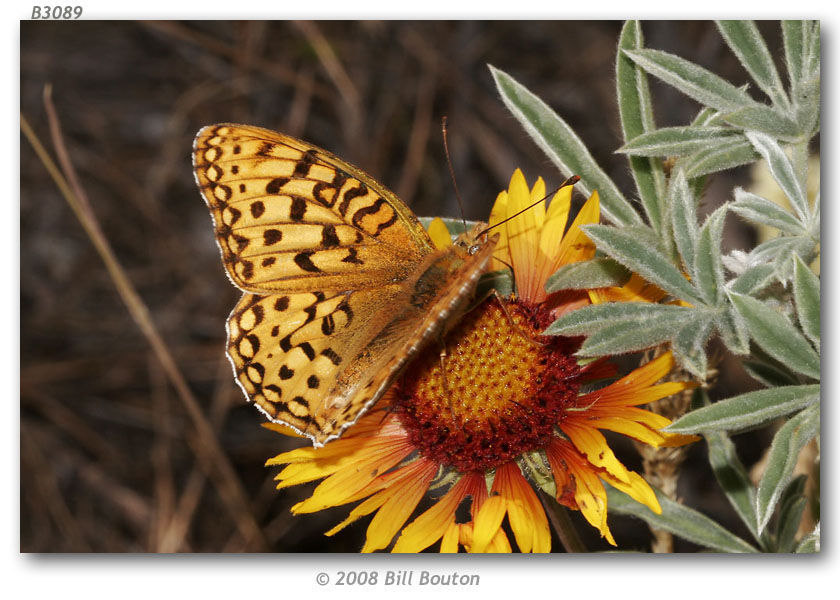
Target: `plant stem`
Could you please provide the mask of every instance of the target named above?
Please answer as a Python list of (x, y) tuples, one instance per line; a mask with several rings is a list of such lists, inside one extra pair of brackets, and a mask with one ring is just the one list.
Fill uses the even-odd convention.
[(566, 509), (548, 496), (545, 492), (540, 491), (539, 495), (548, 516), (550, 522), (554, 530), (557, 534), (564, 548), (567, 553), (583, 553), (588, 551), (582, 542), (570, 518)]

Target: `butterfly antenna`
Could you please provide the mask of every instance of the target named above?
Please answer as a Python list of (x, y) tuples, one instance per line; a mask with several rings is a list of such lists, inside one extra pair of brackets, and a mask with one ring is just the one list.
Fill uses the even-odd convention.
[(448, 167), (453, 184), (464, 228), (465, 231), (467, 228), (462, 201), (457, 184), (448, 146), (447, 121), (447, 116), (442, 116), (442, 129), (443, 141)]
[(484, 235), (492, 229), (501, 225), (543, 202), (563, 188), (567, 186), (572, 186), (580, 180), (580, 176), (574, 175), (567, 179), (556, 188), (541, 199), (535, 202), (523, 209), (501, 221), (493, 225), (486, 228), (477, 235), (481, 236)]

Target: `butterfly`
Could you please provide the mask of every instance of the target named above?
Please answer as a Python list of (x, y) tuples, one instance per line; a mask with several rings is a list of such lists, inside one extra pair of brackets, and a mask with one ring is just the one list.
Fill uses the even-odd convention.
[(490, 260), (499, 235), (488, 235), (482, 223), (459, 235), (452, 245), (438, 250), (417, 218), (401, 200), (366, 173), (320, 148), (281, 133), (247, 125), (219, 124), (201, 128), (194, 141), (193, 163), (196, 182), (212, 216), (223, 264), (232, 283), (244, 293), (227, 320), (227, 351), (237, 382), (247, 397), (273, 422), (281, 423), (310, 438), (316, 448), (337, 437), (382, 396), (407, 362), (437, 335), (442, 335), (467, 307)]

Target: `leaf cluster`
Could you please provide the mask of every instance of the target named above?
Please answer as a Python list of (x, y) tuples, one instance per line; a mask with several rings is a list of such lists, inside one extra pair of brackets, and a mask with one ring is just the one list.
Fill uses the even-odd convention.
[[(587, 337), (578, 355), (589, 358), (669, 346), (681, 367), (701, 382), (707, 379), (709, 341), (714, 335), (766, 389), (712, 403), (699, 391), (696, 408), (671, 425), (669, 431), (705, 435), (711, 466), (733, 507), (755, 537), (755, 545), (743, 541), (696, 511), (661, 497), (663, 515), (656, 516), (622, 494), (610, 494), (609, 501), (614, 510), (638, 515), (675, 534), (719, 551), (795, 551), (794, 535), (805, 506), (802, 478), (793, 479), (793, 467), (802, 446), (819, 435), (820, 359), (820, 279), (810, 267), (820, 253), (820, 195), (810, 200), (806, 192), (809, 146), (820, 125), (820, 22), (787, 20), (781, 23), (786, 81), (780, 76), (770, 50), (752, 21), (719, 21), (718, 31), (751, 78), (751, 85), (738, 86), (683, 58), (644, 46), (641, 23), (629, 20), (619, 36), (616, 64), (617, 98), (624, 143), (617, 151), (627, 156), (640, 212), (596, 163), (582, 141), (553, 109), (509, 75), (490, 66), (502, 101), (563, 174), (580, 174), (582, 192), (599, 191), (605, 223), (584, 227), (599, 252), (594, 259), (562, 268), (548, 280), (546, 291), (622, 286), (634, 272), (666, 293), (663, 301), (594, 304), (564, 315), (548, 327), (545, 334)], [(732, 198), (699, 222), (698, 206), (710, 175), (763, 159), (788, 205), (784, 206), (742, 188), (733, 189)], [(751, 483), (728, 434), (762, 426), (782, 419), (768, 452), (768, 467), (757, 487)], [(656, 77), (701, 105), (692, 123), (677, 127), (656, 127), (647, 77)], [(721, 247), (724, 225), (729, 213), (777, 233), (751, 250), (725, 255)], [(812, 537), (800, 542), (799, 549), (811, 552), (817, 543)], [(767, 528), (776, 514), (774, 529)]]

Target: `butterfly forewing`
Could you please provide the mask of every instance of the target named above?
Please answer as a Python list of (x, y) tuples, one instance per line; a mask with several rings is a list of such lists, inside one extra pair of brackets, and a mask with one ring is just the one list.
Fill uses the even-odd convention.
[(197, 182), (212, 214), (225, 268), (235, 284), (246, 292), (228, 319), (228, 353), (241, 389), (271, 419), (291, 426), (320, 445), (338, 436), (384, 393), (405, 362), (464, 307), (490, 258), (497, 238), (478, 240), (471, 233), (463, 243), (437, 251), (416, 217), (397, 197), (366, 174), (325, 151), (288, 136), (254, 127), (225, 124), (203, 128), (196, 138), (193, 158)]
[(203, 128), (196, 137), (193, 159), (197, 183), (212, 213), (224, 265), (233, 282), (243, 290), (258, 293), (305, 291), (312, 288), (342, 290), (375, 285), (401, 278), (413, 263), (435, 250), (415, 216), (391, 193), (367, 175), (323, 150), (269, 130), (237, 125), (217, 125)]

